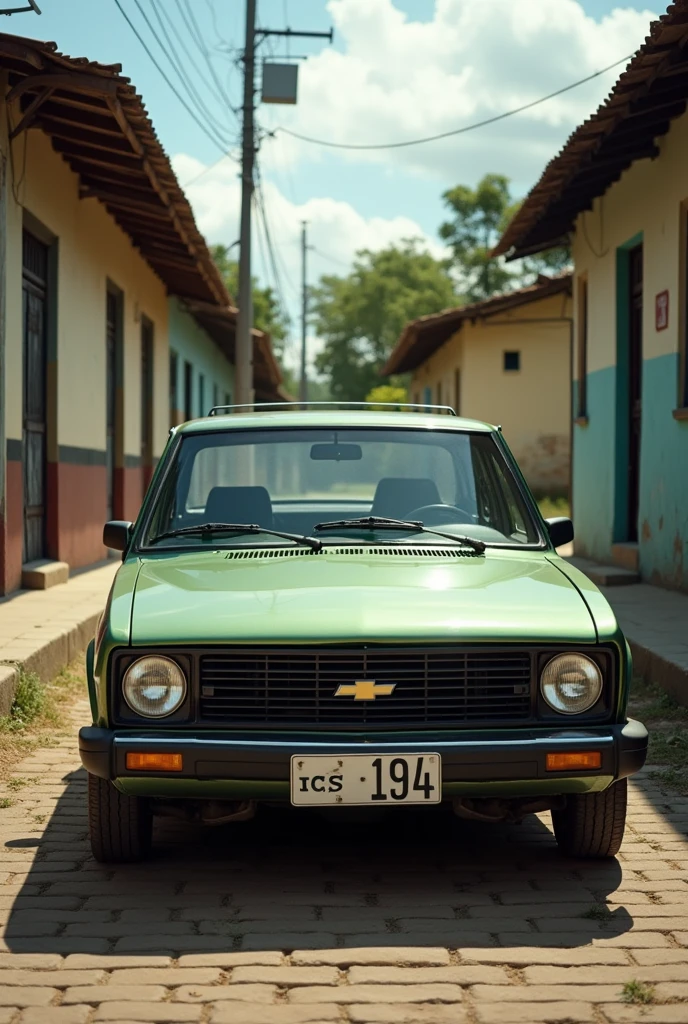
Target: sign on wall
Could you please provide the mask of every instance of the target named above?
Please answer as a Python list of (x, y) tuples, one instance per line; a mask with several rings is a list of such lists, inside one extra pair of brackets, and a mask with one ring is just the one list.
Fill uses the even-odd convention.
[(655, 304), (655, 326), (657, 331), (665, 330), (668, 326), (669, 320), (669, 290), (664, 290), (656, 295)]

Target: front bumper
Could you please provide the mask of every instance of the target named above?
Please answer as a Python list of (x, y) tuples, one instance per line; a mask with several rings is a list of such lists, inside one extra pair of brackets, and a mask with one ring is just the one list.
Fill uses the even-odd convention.
[[(491, 794), (506, 796), (597, 791), (642, 769), (647, 755), (648, 733), (642, 724), (631, 719), (625, 723), (584, 729), (540, 729), (467, 732), (448, 738), (446, 733), (351, 735), (282, 735), (273, 733), (262, 738), (224, 732), (186, 732), (142, 730), (110, 730), (97, 727), (83, 727), (78, 735), (81, 761), (89, 773), (112, 781), (125, 793), (153, 796), (289, 799), (290, 756), (312, 754), (326, 755), (437, 752), (442, 756), (443, 796)], [(126, 769), (126, 753), (151, 751), (182, 753), (183, 771), (161, 776)], [(555, 772), (545, 770), (547, 753), (599, 750), (602, 756), (601, 768), (593, 771)]]

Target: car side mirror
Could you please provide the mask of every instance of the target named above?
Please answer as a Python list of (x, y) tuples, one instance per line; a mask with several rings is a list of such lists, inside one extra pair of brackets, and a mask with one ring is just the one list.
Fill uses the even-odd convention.
[(124, 551), (128, 545), (131, 534), (132, 523), (127, 521), (109, 521), (104, 525), (103, 532), (103, 545), (108, 548), (119, 551)]
[(572, 542), (574, 538), (574, 528), (571, 519), (564, 517), (547, 518), (545, 521), (547, 525), (550, 538), (554, 547), (557, 548)]

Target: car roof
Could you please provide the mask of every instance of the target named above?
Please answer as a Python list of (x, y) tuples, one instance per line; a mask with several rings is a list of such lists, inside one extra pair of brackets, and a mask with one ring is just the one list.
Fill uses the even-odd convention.
[(321, 428), (348, 428), (397, 427), (464, 432), (494, 432), (498, 427), (481, 421), (443, 414), (430, 414), (415, 412), (363, 411), (338, 410), (333, 408), (325, 411), (273, 410), (208, 416), (188, 421), (173, 430), (183, 434), (202, 433), (232, 429), (264, 429), (308, 427)]

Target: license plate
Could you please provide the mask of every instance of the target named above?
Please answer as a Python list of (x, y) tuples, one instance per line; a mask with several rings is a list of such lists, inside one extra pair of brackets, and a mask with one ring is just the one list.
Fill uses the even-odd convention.
[(388, 806), (398, 804), (435, 804), (441, 802), (441, 757), (436, 753), (418, 754), (360, 755), (324, 756), (317, 755), (291, 756), (291, 801), (293, 805)]

